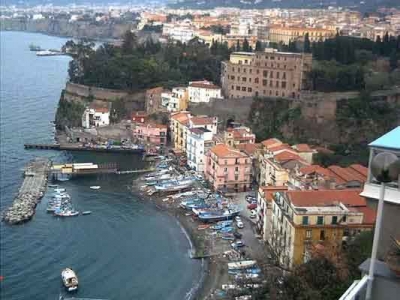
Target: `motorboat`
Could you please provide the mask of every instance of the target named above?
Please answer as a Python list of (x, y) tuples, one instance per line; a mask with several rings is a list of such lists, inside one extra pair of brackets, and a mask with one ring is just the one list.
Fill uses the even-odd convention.
[(49, 184), (48, 187), (51, 188), (58, 188), (58, 185), (54, 184)]
[(71, 292), (77, 290), (78, 288), (78, 278), (75, 272), (70, 268), (66, 268), (62, 270), (61, 275), (62, 280), (64, 285), (67, 290), (67, 291)]
[(66, 192), (66, 189), (64, 188), (55, 188), (54, 191), (55, 193), (59, 193)]
[(241, 261), (228, 263), (228, 269), (231, 270), (238, 270), (251, 268), (255, 267), (257, 262), (254, 260), (243, 260), (245, 261)]
[(90, 189), (97, 190), (101, 188), (101, 186), (90, 186)]
[[(227, 220), (231, 220), (241, 212), (241, 210), (237, 208), (238, 209), (226, 209), (210, 210), (198, 211), (197, 214), (199, 219), (204, 222), (213, 222)], [(193, 211), (196, 213), (195, 209)]]
[(82, 215), (88, 215), (92, 213), (91, 211), (84, 211), (83, 210)]
[(65, 217), (70, 217), (77, 216), (79, 215), (79, 211), (71, 210), (67, 209), (67, 210), (56, 209), (54, 212), (54, 216)]

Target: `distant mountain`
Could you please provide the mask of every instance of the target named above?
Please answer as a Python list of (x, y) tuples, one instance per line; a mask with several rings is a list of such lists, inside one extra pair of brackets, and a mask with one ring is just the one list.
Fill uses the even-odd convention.
[(52, 4), (56, 6), (63, 6), (75, 4), (78, 5), (85, 5), (85, 4), (89, 5), (93, 4), (98, 5), (115, 5), (119, 4), (122, 5), (131, 4), (133, 5), (147, 3), (145, 4), (154, 3), (166, 3), (170, 0), (152, 0), (148, 1), (136, 0), (1, 0), (0, 5), (17, 5), (23, 7), (28, 7), (32, 6), (41, 5)]
[(350, 7), (357, 8), (362, 11), (370, 10), (380, 6), (395, 7), (400, 7), (400, 0), (176, 0), (170, 7), (195, 8), (200, 8), (205, 9), (217, 7), (228, 7), (251, 8), (313, 8), (333, 6)]

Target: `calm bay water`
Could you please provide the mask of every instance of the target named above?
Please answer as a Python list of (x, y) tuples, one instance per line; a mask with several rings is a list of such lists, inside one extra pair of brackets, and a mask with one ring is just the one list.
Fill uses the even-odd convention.
[[(190, 245), (178, 224), (174, 219), (134, 196), (128, 188), (132, 181), (132, 176), (103, 176), (70, 180), (59, 184), (70, 193), (75, 207), (79, 210), (92, 210), (92, 215), (66, 219), (58, 219), (45, 212), (46, 203), (50, 195), (46, 195), (38, 206), (33, 220), (21, 226), (8, 226), (2, 222), (0, 236), (0, 275), (4, 277), (0, 285), (0, 299), (57, 299), (60, 292), (64, 293), (60, 278), (61, 269), (68, 266), (77, 271), (80, 281), (80, 288), (75, 297), (115, 299), (187, 299), (199, 280), (201, 268), (200, 262), (190, 259), (188, 253)], [(48, 48), (59, 48), (67, 39), (17, 32), (1, 32), (0, 124), (1, 130), (1, 181), (0, 202), (2, 211), (10, 204), (22, 181), (22, 169), (29, 160), (38, 156), (48, 156), (57, 161), (95, 162), (114, 161), (128, 169), (141, 167), (142, 162), (134, 155), (96, 155), (86, 153), (72, 156), (66, 153), (47, 151), (28, 151), (23, 149), (23, 142), (51, 142), (53, 138), (52, 124), (61, 90), (67, 79), (68, 57), (38, 57), (27, 48), (32, 43)], [(89, 185), (101, 185), (101, 190), (90, 190)]]

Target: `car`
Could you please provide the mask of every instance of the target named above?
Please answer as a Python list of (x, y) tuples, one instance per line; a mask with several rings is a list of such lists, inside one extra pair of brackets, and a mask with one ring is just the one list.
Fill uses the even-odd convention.
[(242, 238), (242, 234), (238, 232), (234, 232), (233, 234), (235, 238), (239, 239)]
[(231, 244), (232, 248), (236, 248), (243, 247), (246, 245), (240, 240), (239, 240), (235, 242), (234, 242)]
[(236, 226), (240, 229), (244, 228), (244, 225), (242, 221), (238, 222), (237, 221)]
[(256, 199), (257, 198), (253, 197), (246, 196), (246, 201), (249, 203), (256, 201)]
[(253, 218), (251, 219), (256, 218), (257, 214), (255, 210), (251, 210), (250, 214), (250, 218)]
[(251, 210), (255, 209), (256, 207), (257, 209), (257, 203), (252, 203), (248, 205), (247, 208)]
[(241, 216), (235, 216), (235, 221), (240, 222), (242, 221), (240, 217)]

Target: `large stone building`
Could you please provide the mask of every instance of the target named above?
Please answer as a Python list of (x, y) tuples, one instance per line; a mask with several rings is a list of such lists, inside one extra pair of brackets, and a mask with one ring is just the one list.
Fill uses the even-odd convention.
[(287, 44), (291, 41), (303, 41), (308, 32), (310, 42), (314, 42), (323, 41), (336, 35), (336, 31), (331, 29), (316, 28), (296, 27), (288, 27), (274, 26), (269, 28), (269, 40), (270, 42)]
[(253, 53), (247, 52), (235, 52), (231, 54), (230, 60), (222, 63), (221, 81), (222, 85), (222, 90), (226, 98), (239, 98), (259, 96), (280, 97), (286, 97), (298, 99), (300, 96), (300, 92), (306, 85), (306, 72), (311, 71), (312, 59), (312, 55), (305, 53), (297, 53), (277, 52), (277, 50), (268, 48), (263, 52), (257, 52)]

